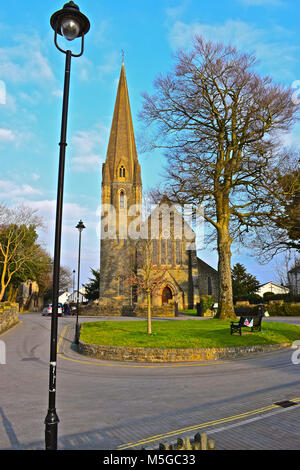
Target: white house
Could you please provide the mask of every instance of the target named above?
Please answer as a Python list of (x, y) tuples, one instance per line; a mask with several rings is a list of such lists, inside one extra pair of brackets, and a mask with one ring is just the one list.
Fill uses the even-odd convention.
[(295, 267), (288, 272), (288, 277), (291, 290), (294, 296), (295, 295), (300, 295), (300, 265), (299, 265)]
[(68, 291), (64, 293), (60, 296), (59, 295), (58, 302), (64, 304), (68, 302), (69, 302), (70, 293)]
[[(79, 291), (79, 302), (81, 303), (88, 302), (88, 299), (85, 297), (86, 291), (84, 288), (81, 288)], [(68, 301), (71, 302), (77, 302), (77, 290), (75, 290), (69, 297)]]
[(276, 295), (277, 294), (287, 294), (289, 293), (289, 289), (288, 288), (281, 285), (277, 284), (273, 282), (269, 282), (260, 286), (256, 293), (257, 294), (262, 297), (265, 293), (270, 292)]

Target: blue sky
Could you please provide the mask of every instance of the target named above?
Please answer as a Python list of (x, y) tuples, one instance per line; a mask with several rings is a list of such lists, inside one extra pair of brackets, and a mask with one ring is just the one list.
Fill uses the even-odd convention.
[[(135, 130), (138, 146), (142, 139), (142, 125), (137, 116), (142, 107), (142, 91), (153, 91), (153, 82), (159, 73), (169, 71), (173, 64), (173, 55), (178, 48), (189, 48), (193, 34), (202, 34), (205, 38), (233, 43), (241, 50), (254, 52), (260, 61), (258, 70), (273, 77), (277, 82), (290, 86), (300, 78), (300, 49), (299, 28), (300, 4), (295, 0), (218, 0), (209, 3), (196, 0), (114, 0), (79, 0), (78, 5), (91, 21), (91, 29), (87, 36), (84, 56), (73, 60), (71, 82), (63, 232), (62, 263), (74, 270), (77, 265), (78, 233), (74, 228), (81, 217), (87, 226), (83, 236), (82, 261), (82, 280), (87, 281), (90, 267), (99, 268), (99, 212), (101, 185), (101, 166), (105, 157), (121, 65), (121, 49), (125, 50), (125, 63)], [(58, 145), (60, 134), (64, 57), (54, 46), (49, 20), (52, 13), (63, 6), (63, 1), (11, 0), (0, 5), (0, 79), (6, 86), (6, 104), (0, 104), (0, 146), (1, 158), (0, 201), (10, 206), (23, 203), (37, 209), (44, 218), (47, 229), (41, 233), (41, 238), (51, 254), (53, 253), (55, 208), (58, 166)], [(263, 283), (277, 278), (273, 267), (280, 259), (266, 266), (259, 265), (246, 249), (234, 249), (233, 263), (241, 262)], [(161, 154), (139, 154), (144, 188), (148, 189), (162, 178), (163, 162)], [(217, 254), (210, 249), (199, 252), (201, 258), (216, 268)], [(299, 144), (299, 125), (286, 138), (288, 143)]]

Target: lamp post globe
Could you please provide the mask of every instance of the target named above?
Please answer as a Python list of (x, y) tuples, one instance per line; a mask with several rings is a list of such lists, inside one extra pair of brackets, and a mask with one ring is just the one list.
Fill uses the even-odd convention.
[(86, 228), (83, 223), (81, 219), (80, 221), (76, 227), (76, 229), (78, 229), (81, 234), (82, 232), (85, 228)]
[[(46, 450), (57, 450), (57, 442), (59, 418), (56, 412), (56, 387), (57, 363), (58, 308), (61, 244), (64, 184), (65, 161), (67, 142), (67, 127), (69, 96), (71, 65), (71, 57), (80, 57), (84, 51), (84, 38), (90, 28), (90, 23), (87, 17), (81, 13), (78, 7), (72, 0), (64, 5), (62, 9), (54, 13), (51, 18), (50, 23), (54, 31), (54, 42), (57, 49), (66, 55), (62, 117), (59, 162), (56, 215), (55, 232), (54, 260), (53, 269), (53, 291), (52, 304), (51, 327), (50, 356), (49, 385), (49, 398), (48, 413), (45, 419), (45, 446)], [(72, 41), (77, 38), (81, 38), (81, 50), (79, 54), (75, 54), (70, 50), (64, 50), (58, 44), (57, 39), (57, 35), (64, 36), (68, 41)]]
[(78, 37), (80, 33), (80, 26), (78, 22), (77, 21), (70, 18), (66, 18), (62, 21), (61, 26), (61, 30), (60, 30), (63, 37), (69, 41), (71, 41)]
[(80, 11), (79, 7), (73, 1), (69, 1), (71, 2), (66, 3), (62, 9), (54, 13), (51, 18), (50, 23), (52, 27), (56, 33), (63, 36), (70, 41), (82, 36), (86, 35), (90, 28), (90, 23), (87, 17), (82, 13)]

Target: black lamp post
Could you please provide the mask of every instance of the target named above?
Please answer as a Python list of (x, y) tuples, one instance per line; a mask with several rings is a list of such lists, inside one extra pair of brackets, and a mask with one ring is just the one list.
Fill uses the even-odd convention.
[[(50, 23), (55, 32), (54, 41), (57, 48), (66, 55), (65, 75), (62, 119), (60, 149), (59, 166), (56, 219), (55, 244), (54, 255), (52, 309), (51, 330), (50, 362), (49, 383), (49, 402), (48, 413), (45, 419), (45, 444), (46, 450), (57, 450), (57, 439), (59, 419), (56, 412), (56, 382), (57, 358), (58, 307), (59, 279), (61, 248), (61, 237), (63, 206), (64, 181), (67, 128), (71, 61), (71, 57), (79, 57), (83, 54), (84, 48), (84, 37), (90, 28), (90, 23), (86, 16), (81, 13), (78, 6), (72, 1), (64, 5), (63, 9), (53, 14), (51, 18)], [(81, 37), (81, 50), (80, 54), (74, 54), (69, 50), (64, 50), (58, 46), (57, 39), (57, 33), (69, 41)]]
[(78, 273), (77, 294), (77, 305), (76, 312), (77, 310), (76, 327), (75, 340), (75, 344), (79, 344), (80, 331), (79, 320), (78, 322), (79, 308), (79, 299), (80, 279), (80, 270), (81, 250), (81, 238), (83, 230), (86, 228), (81, 220), (76, 227), (77, 230), (78, 228), (79, 234), (79, 244), (78, 265)]
[(76, 272), (77, 271), (73, 270), (73, 295), (75, 291), (75, 276)]

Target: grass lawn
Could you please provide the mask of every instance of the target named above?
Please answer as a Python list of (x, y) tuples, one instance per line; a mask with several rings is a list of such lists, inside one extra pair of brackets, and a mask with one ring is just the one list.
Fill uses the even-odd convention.
[(186, 310), (181, 310), (180, 313), (185, 313), (190, 315), (194, 315), (197, 316), (197, 310), (195, 309), (184, 309)]
[(300, 339), (300, 326), (281, 323), (262, 322), (262, 331), (252, 333), (245, 328), (242, 329), (242, 336), (236, 335), (230, 336), (230, 321), (221, 321), (217, 319), (209, 319), (204, 321), (184, 320), (186, 321), (152, 321), (152, 335), (147, 335), (147, 321), (116, 322), (96, 322), (86, 323), (82, 325), (81, 336), (81, 340), (90, 344), (133, 347), (162, 348), (204, 348), (240, 346), (274, 344), (281, 343), (291, 343), (295, 340)]

